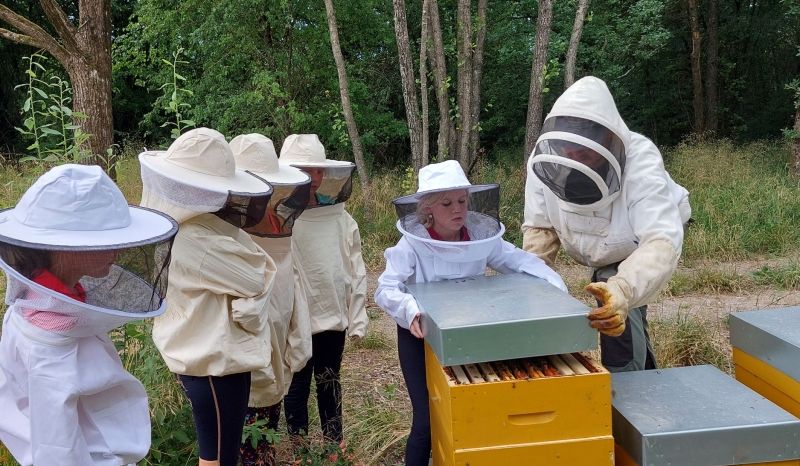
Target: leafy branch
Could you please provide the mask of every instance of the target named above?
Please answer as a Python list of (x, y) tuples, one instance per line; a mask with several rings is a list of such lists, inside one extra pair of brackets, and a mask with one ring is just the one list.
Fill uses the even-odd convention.
[(172, 54), (172, 62), (162, 58), (162, 61), (172, 69), (172, 80), (162, 85), (159, 89), (164, 90), (171, 95), (165, 110), (174, 115), (174, 121), (168, 121), (161, 125), (161, 127), (172, 126), (171, 133), (172, 138), (175, 139), (181, 135), (185, 130), (195, 126), (195, 122), (184, 117), (185, 111), (190, 109), (191, 105), (183, 100), (185, 96), (192, 97), (194, 92), (181, 86), (186, 81), (185, 77), (178, 73), (178, 64), (188, 64), (189, 62), (185, 60), (181, 60), (180, 57), (185, 51), (182, 47)]

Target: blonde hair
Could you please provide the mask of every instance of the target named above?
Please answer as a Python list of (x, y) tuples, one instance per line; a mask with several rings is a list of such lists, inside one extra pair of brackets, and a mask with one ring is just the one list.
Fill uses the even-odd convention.
[(433, 218), (431, 210), (436, 203), (448, 193), (455, 191), (464, 191), (467, 195), (467, 210), (469, 207), (469, 193), (467, 189), (463, 188), (457, 188), (450, 190), (438, 191), (421, 195), (418, 201), (416, 215), (417, 221), (426, 228), (431, 228), (433, 225)]

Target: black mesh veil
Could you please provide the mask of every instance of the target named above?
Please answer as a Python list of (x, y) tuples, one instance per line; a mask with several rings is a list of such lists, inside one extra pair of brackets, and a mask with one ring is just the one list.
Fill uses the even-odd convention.
[[(167, 285), (167, 276), (172, 243), (178, 227), (170, 217), (159, 214), (157, 218), (166, 228), (162, 234), (143, 241), (102, 246), (57, 246), (31, 243), (0, 235), (0, 265), (7, 278), (6, 302), (13, 311), (40, 328), (65, 335), (84, 336), (105, 333), (127, 321), (155, 316), (163, 312)], [(139, 207), (134, 209), (150, 210)]]
[(352, 194), (352, 179), (355, 168), (355, 164), (342, 162), (340, 165), (326, 166), (322, 166), (304, 165), (300, 163), (290, 163), (290, 166), (297, 168), (308, 174), (311, 179), (308, 208), (322, 207), (346, 202)]
[(568, 116), (556, 116), (546, 119), (542, 129), (542, 134), (533, 151), (533, 172), (554, 194), (563, 200), (578, 205), (589, 205), (601, 201), (605, 196), (614, 194), (620, 191), (622, 174), (626, 163), (625, 147), (621, 138), (611, 130), (599, 123), (588, 119)]
[(301, 184), (285, 184), (271, 183), (273, 190), (271, 199), (262, 220), (255, 225), (245, 228), (246, 233), (262, 237), (284, 237), (291, 236), (294, 223), (307, 206), (309, 202), (311, 184), (310, 180)]

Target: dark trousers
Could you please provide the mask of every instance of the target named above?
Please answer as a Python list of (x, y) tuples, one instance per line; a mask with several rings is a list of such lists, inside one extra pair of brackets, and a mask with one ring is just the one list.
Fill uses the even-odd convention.
[(312, 335), (312, 357), (302, 370), (294, 374), (288, 393), (284, 399), (284, 405), (288, 430), (290, 435), (306, 434), (308, 430), (308, 403), (312, 374), (316, 384), (317, 402), (322, 430), (326, 440), (339, 443), (343, 440), (342, 429), (341, 388), (339, 377), (346, 331), (325, 331)]
[(191, 405), (198, 441), (200, 459), (211, 461), (218, 460), (221, 466), (237, 466), (239, 452), (250, 390), (251, 374), (247, 372), (219, 377), (209, 376), (196, 376), (178, 375), (181, 384)]
[[(636, 308), (630, 309), (624, 332), (620, 336), (614, 337), (600, 334), (601, 360), (603, 365), (611, 372), (617, 372), (652, 369), (658, 368), (648, 333), (647, 312), (647, 305)], [(616, 274), (618, 263), (594, 270), (592, 282), (605, 282)]]
[(428, 466), (431, 450), (431, 437), (429, 403), (426, 379), (424, 348), (423, 340), (412, 335), (409, 330), (397, 326), (398, 353), (400, 365), (412, 405), (412, 425), (406, 445), (405, 466)]

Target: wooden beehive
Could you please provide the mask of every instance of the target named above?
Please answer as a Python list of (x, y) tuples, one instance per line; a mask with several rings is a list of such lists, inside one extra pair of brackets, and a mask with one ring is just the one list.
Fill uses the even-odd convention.
[(611, 433), (611, 375), (598, 363), (578, 353), (455, 366), (442, 367), (435, 355), (426, 344), (426, 367), (430, 400), (434, 466), (559, 465), (612, 465), (614, 461), (614, 445)]

